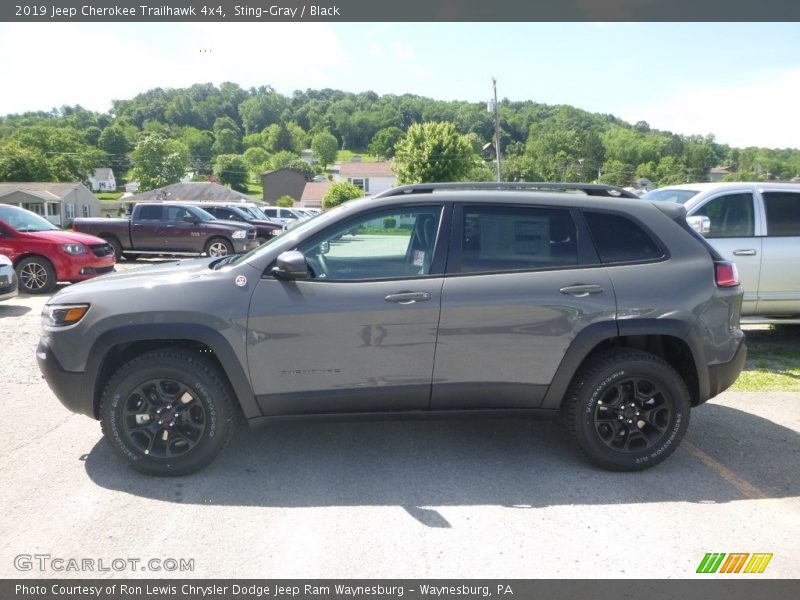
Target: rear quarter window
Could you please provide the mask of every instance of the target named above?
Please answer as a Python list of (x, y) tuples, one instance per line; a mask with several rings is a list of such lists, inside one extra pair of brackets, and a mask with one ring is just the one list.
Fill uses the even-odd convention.
[(617, 214), (586, 211), (584, 215), (590, 230), (598, 255), (603, 263), (629, 262), (655, 260), (662, 258), (664, 253), (647, 232), (639, 225), (629, 218)]
[(792, 192), (763, 192), (767, 221), (767, 236), (800, 236), (800, 193)]

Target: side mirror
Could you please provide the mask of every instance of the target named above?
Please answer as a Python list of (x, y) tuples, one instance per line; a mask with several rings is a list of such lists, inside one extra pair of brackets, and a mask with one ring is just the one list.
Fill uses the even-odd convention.
[(704, 236), (710, 232), (711, 225), (709, 217), (705, 216), (688, 216), (687, 221), (688, 225), (694, 230)]
[(279, 255), (276, 260), (276, 265), (271, 271), (272, 275), (279, 279), (290, 280), (305, 279), (309, 277), (309, 271), (305, 257), (302, 252), (296, 251), (286, 251)]
[(327, 239), (319, 244), (319, 250), (320, 254), (325, 255), (329, 253), (330, 251), (330, 243)]
[(200, 221), (194, 216), (188, 215), (183, 217), (183, 221), (188, 223), (195, 224), (196, 224)]

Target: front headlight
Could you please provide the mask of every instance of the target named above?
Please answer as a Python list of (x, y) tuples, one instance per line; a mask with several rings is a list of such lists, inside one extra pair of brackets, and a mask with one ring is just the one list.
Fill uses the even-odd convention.
[(88, 250), (83, 244), (77, 243), (69, 243), (65, 244), (61, 244), (61, 248), (65, 253), (73, 255), (84, 254), (88, 252)]
[(233, 231), (232, 238), (237, 239), (242, 239), (246, 238), (247, 234), (247, 230), (238, 230), (234, 232)]
[(64, 327), (75, 324), (83, 318), (89, 309), (90, 304), (48, 304), (43, 308), (42, 315), (42, 327)]

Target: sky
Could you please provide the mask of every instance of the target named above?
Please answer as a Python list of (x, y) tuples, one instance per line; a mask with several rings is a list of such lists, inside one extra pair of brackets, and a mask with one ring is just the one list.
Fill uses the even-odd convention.
[(800, 23), (305, 23), (0, 23), (0, 115), (78, 104), (96, 111), (109, 111), (112, 99), (126, 99), (155, 87), (185, 87), (195, 83), (232, 81), (244, 87), (268, 85), (287, 95), (296, 90), (331, 88), (353, 92), (410, 93), (442, 100), (488, 101), (495, 77), (499, 99), (571, 105), (592, 112), (609, 113), (632, 123), (642, 120), (654, 127), (682, 134), (714, 135), (717, 141), (735, 146), (800, 147)]

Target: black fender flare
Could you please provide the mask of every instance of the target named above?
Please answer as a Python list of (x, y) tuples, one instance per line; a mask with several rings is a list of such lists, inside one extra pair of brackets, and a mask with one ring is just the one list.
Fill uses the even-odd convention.
[(638, 318), (597, 322), (586, 327), (573, 339), (556, 372), (541, 405), (542, 409), (559, 409), (569, 386), (581, 364), (598, 344), (619, 337), (633, 336), (660, 335), (678, 338), (687, 344), (691, 352), (697, 376), (699, 397), (701, 402), (708, 398), (709, 390), (709, 379), (701, 343), (692, 332), (690, 324), (682, 320), (649, 318)]
[(104, 363), (111, 349), (121, 344), (136, 342), (182, 340), (201, 343), (211, 348), (229, 381), (246, 419), (263, 416), (258, 406), (249, 379), (229, 341), (218, 331), (210, 327), (195, 323), (149, 323), (119, 326), (106, 331), (96, 339), (89, 352), (85, 372), (87, 385), (91, 385), (91, 390), (87, 390), (93, 399), (94, 410), (97, 419), (97, 407), (103, 386), (100, 377)]

